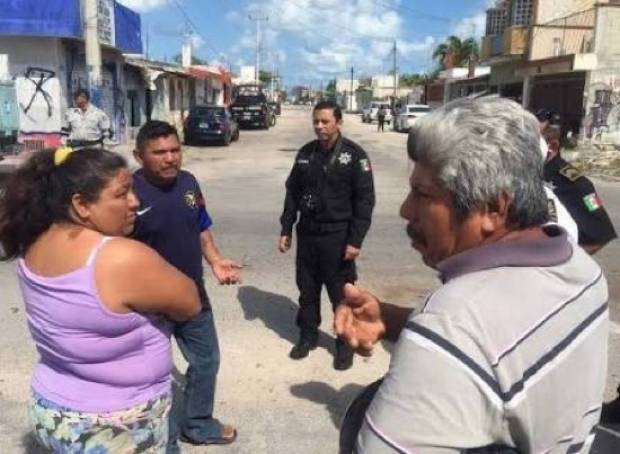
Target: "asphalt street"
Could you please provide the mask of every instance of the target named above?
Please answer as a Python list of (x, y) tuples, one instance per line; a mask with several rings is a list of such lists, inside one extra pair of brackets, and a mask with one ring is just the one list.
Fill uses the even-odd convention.
[[(239, 436), (235, 443), (226, 447), (208, 448), (183, 445), (184, 452), (271, 453), (321, 454), (337, 452), (338, 426), (348, 402), (366, 385), (380, 377), (388, 369), (389, 345), (379, 346), (371, 358), (356, 357), (353, 368), (342, 373), (331, 368), (334, 343), (330, 305), (324, 293), (322, 331), (319, 348), (302, 361), (289, 360), (288, 353), (297, 337), (294, 321), (297, 296), (294, 278), (294, 249), (286, 255), (278, 253), (279, 218), (284, 196), (284, 183), (298, 148), (313, 137), (310, 108), (288, 107), (271, 130), (242, 130), (240, 140), (227, 147), (188, 147), (185, 151), (185, 168), (195, 174), (204, 190), (216, 240), (222, 252), (243, 264), (243, 284), (232, 287), (217, 286), (206, 268), (207, 288), (214, 308), (222, 359), (216, 398), (216, 417), (237, 427)], [(359, 116), (346, 115), (343, 133), (366, 148), (371, 160), (375, 178), (377, 201), (372, 227), (358, 262), (361, 285), (384, 300), (408, 306), (415, 306), (422, 295), (438, 285), (434, 272), (423, 265), (417, 253), (411, 249), (397, 210), (408, 189), (408, 176), (412, 168), (405, 153), (406, 134), (391, 131), (377, 132), (376, 125), (361, 124)], [(37, 358), (28, 330), (13, 263), (0, 263), (0, 334), (0, 453), (38, 452), (29, 438), (26, 417), (30, 375)], [(615, 241), (596, 256), (608, 277), (613, 321), (610, 337), (610, 358), (607, 398), (613, 397), (620, 375), (620, 294), (619, 243)], [(596, 180), (597, 187), (616, 226), (620, 228), (620, 183), (612, 180)], [(176, 351), (175, 383), (181, 385), (185, 363)], [(121, 151), (129, 156), (127, 147)]]

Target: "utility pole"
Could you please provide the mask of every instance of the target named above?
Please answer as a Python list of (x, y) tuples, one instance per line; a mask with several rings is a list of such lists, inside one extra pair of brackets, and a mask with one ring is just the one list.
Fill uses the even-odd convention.
[(259, 78), (260, 74), (260, 57), (261, 43), (260, 24), (262, 21), (267, 22), (268, 20), (268, 16), (253, 16), (251, 13), (248, 18), (256, 23), (256, 45), (255, 68), (255, 80), (258, 85), (260, 82)]
[(271, 81), (271, 97), (272, 101), (275, 101), (274, 91), (274, 87), (275, 67), (275, 60), (274, 58), (272, 62)]
[(394, 79), (393, 86), (393, 99), (392, 108), (394, 108), (396, 104), (397, 97), (397, 93), (398, 87), (397, 89), (398, 80), (397, 57), (397, 42), (398, 41), (394, 40), (393, 47), (393, 75)]
[(86, 65), (88, 76), (88, 87), (90, 95), (90, 99), (93, 104), (101, 108), (102, 70), (101, 49), (99, 41), (98, 24), (98, 7), (97, 0), (84, 0), (84, 36), (86, 52)]
[(351, 70), (350, 89), (350, 96), (349, 107), (349, 111), (353, 111), (353, 96), (354, 90), (353, 92), (354, 76), (354, 68), (352, 65)]

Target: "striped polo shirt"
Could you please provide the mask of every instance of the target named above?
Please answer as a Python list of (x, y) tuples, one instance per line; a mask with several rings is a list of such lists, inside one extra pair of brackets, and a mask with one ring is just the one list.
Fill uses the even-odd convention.
[(557, 227), (546, 227), (544, 237), (496, 242), (452, 256), (438, 265), (443, 284), (427, 298), (421, 311), (410, 318), (394, 349), (389, 370), (368, 411), (357, 441), (357, 453), (452, 453), (493, 445), (516, 448), (520, 453), (588, 453), (599, 417), (606, 377), (608, 324), (607, 285), (601, 269), (581, 248), (571, 246), (564, 231)]

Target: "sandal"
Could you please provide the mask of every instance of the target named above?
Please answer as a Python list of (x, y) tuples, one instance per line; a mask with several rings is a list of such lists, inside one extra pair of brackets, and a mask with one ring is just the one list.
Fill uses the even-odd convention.
[(207, 438), (203, 440), (198, 440), (192, 439), (182, 434), (181, 435), (180, 440), (184, 442), (194, 445), (225, 445), (233, 443), (237, 437), (237, 431), (232, 425), (223, 424), (221, 433), (219, 437), (213, 437)]

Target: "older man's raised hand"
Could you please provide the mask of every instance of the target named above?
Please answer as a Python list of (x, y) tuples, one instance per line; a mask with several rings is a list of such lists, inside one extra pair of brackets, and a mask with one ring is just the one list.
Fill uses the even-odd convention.
[(334, 320), (334, 327), (336, 334), (344, 340), (354, 349), (359, 353), (363, 355), (370, 355), (375, 344), (381, 339), (385, 332), (385, 326), (381, 316), (380, 304), (378, 299), (368, 292), (360, 289), (351, 284), (346, 284), (344, 288), (344, 301), (340, 304), (336, 310)]

